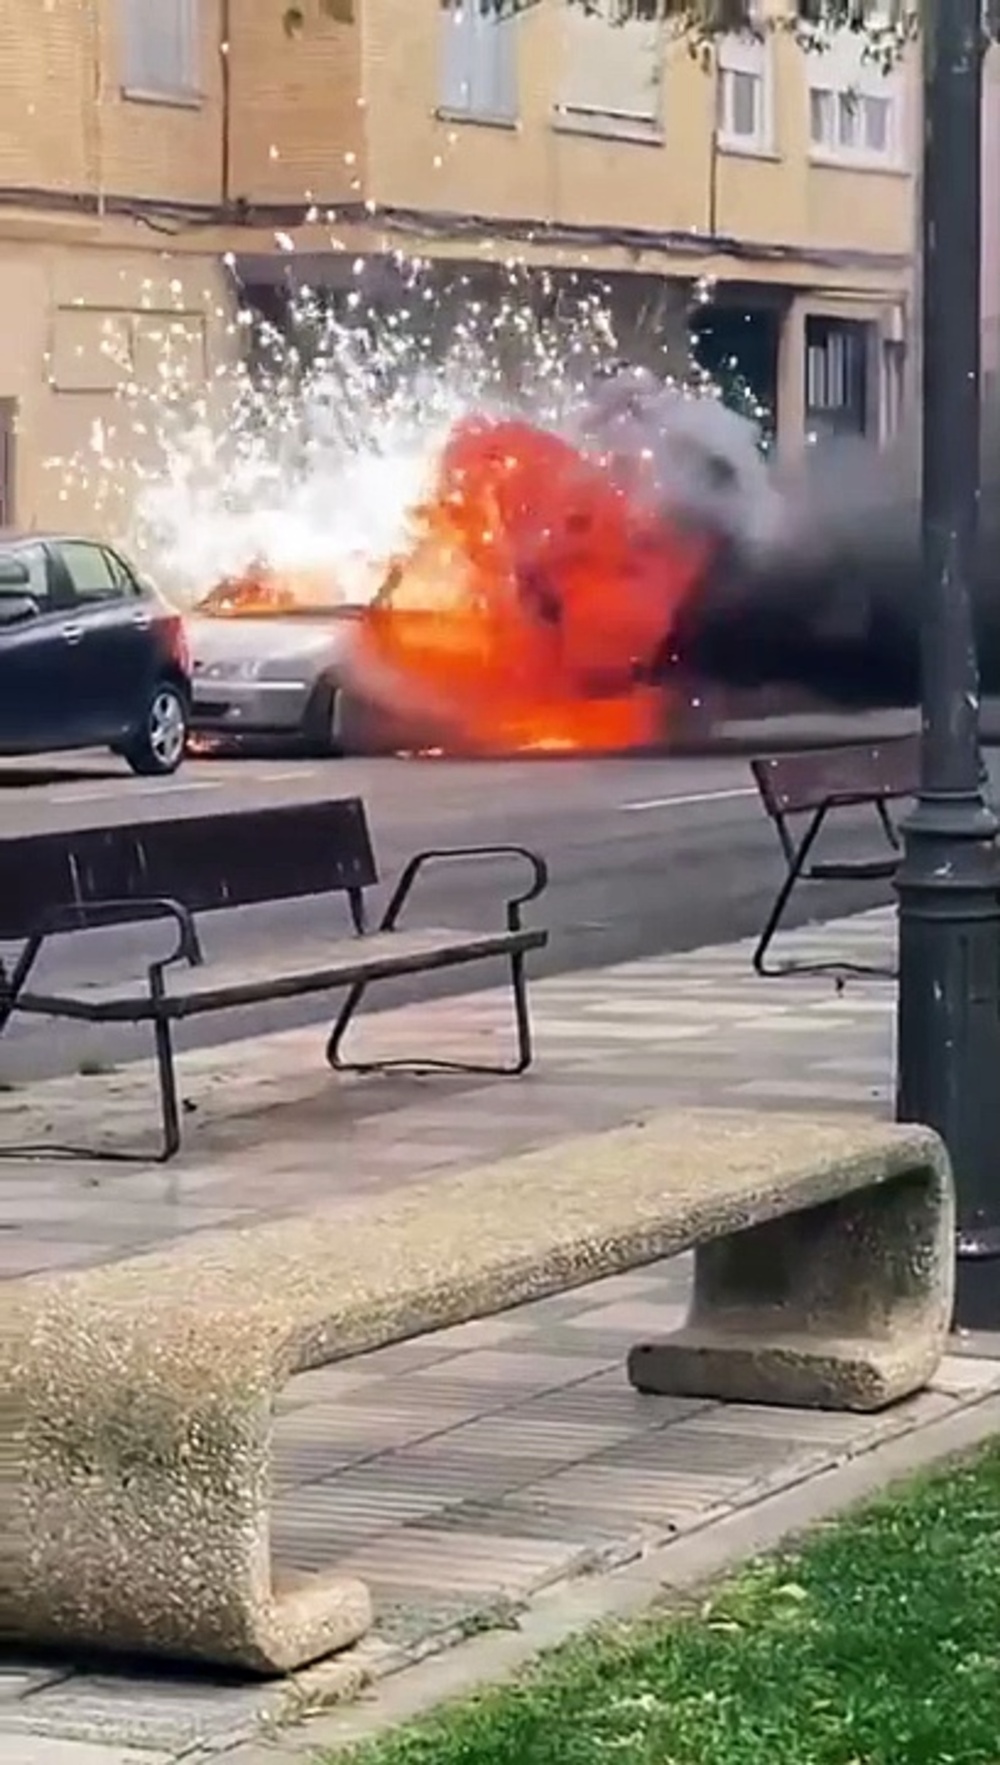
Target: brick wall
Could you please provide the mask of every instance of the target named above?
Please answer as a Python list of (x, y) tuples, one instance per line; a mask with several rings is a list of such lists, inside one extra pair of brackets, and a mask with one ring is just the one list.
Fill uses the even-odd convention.
[(0, 66), (3, 70), (3, 105), (0, 111), (0, 185), (213, 203), (220, 195), (221, 142), (220, 115), (221, 70), (219, 52), (222, 0), (202, 0), (200, 94), (194, 103), (141, 102), (123, 95), (119, 0), (0, 0)]

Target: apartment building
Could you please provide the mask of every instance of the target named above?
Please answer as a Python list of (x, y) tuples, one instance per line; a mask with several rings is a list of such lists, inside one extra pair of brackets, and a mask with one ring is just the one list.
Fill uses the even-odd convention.
[(166, 345), (208, 379), (235, 346), (231, 319), (239, 297), (280, 312), (286, 292), (304, 281), (343, 296), (361, 282), (368, 298), (393, 300), (394, 253), (418, 255), (434, 266), (442, 325), (473, 283), (487, 300), (512, 257), (545, 271), (548, 294), (570, 276), (609, 287), (624, 353), (660, 365), (681, 362), (692, 309), (701, 359), (712, 370), (736, 367), (789, 443), (843, 429), (885, 436), (898, 424), (909, 332), (914, 232), (915, 69), (909, 59), (886, 76), (867, 62), (853, 38), (807, 56), (783, 33), (726, 39), (709, 67), (659, 26), (613, 26), (551, 0), (505, 23), (483, 17), (476, 3), (443, 11), (438, 0), (344, 0), (334, 20), (306, 0), (304, 30), (288, 38), (281, 0), (35, 0), (0, 0), (0, 288), (0, 500), (5, 518), (24, 524), (93, 516), (45, 463), (83, 448), (111, 411), (120, 378), (156, 385)]

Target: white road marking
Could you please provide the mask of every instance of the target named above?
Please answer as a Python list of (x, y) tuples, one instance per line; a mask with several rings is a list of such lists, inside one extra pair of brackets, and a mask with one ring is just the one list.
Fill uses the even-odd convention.
[[(96, 789), (81, 790), (72, 785), (54, 787), (43, 792), (43, 801), (52, 804), (70, 804), (123, 799), (122, 781), (118, 780)], [(194, 783), (136, 785), (129, 793), (134, 796), (146, 798), (192, 791), (214, 790), (220, 787), (213, 781), (203, 781)]]
[(744, 787), (725, 790), (678, 795), (624, 803), (620, 807), (623, 812), (642, 812), (660, 809), (703, 804), (753, 797), (757, 795), (755, 787)]
[[(316, 768), (300, 768), (264, 769), (243, 775), (246, 780), (255, 784), (263, 784), (293, 781), (297, 782), (314, 780), (318, 775)], [(235, 773), (228, 776), (238, 779), (240, 775)]]

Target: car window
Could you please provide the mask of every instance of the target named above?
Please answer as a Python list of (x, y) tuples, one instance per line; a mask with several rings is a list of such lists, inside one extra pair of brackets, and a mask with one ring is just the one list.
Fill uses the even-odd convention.
[(0, 595), (18, 597), (30, 595), (43, 607), (47, 607), (49, 600), (48, 566), (44, 548), (40, 545), (18, 546), (17, 551), (0, 553), (0, 561), (8, 560), (24, 567), (28, 573), (28, 580), (22, 584), (0, 582)]
[(114, 551), (106, 550), (103, 553), (118, 591), (123, 596), (140, 597), (143, 592), (141, 584), (122, 559)]
[(59, 551), (77, 602), (89, 603), (120, 599), (125, 591), (112, 568), (110, 557), (101, 546), (80, 541), (69, 541), (60, 544)]

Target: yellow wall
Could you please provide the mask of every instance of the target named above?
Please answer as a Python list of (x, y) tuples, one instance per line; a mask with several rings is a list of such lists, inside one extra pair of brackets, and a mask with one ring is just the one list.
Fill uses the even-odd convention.
[(206, 379), (232, 349), (230, 292), (217, 260), (165, 258), (161, 249), (0, 242), (0, 291), (5, 321), (0, 330), (0, 395), (17, 400), (19, 444), (16, 453), (15, 518), (20, 526), (51, 525), (113, 530), (122, 510), (112, 502), (96, 508), (92, 487), (109, 481), (92, 461), (90, 484), (54, 463), (59, 460), (86, 460), (100, 431), (118, 430), (117, 449), (123, 459), (134, 461), (144, 442), (131, 426), (130, 411), (142, 415), (141, 397), (130, 406), (117, 403), (116, 392), (127, 383), (156, 387), (165, 360), (193, 383)]
[(651, 233), (709, 231), (736, 235), (743, 241), (810, 249), (905, 254), (913, 247), (913, 185), (907, 173), (812, 165), (808, 155), (807, 59), (790, 39), (774, 41), (775, 156), (718, 153), (713, 201), (714, 79), (678, 41), (667, 46), (660, 139), (628, 142), (595, 132), (586, 136), (559, 125), (555, 110), (559, 89), (562, 0), (550, 0), (519, 23), (520, 115), (514, 128), (436, 116), (441, 18), (438, 0), (366, 0), (361, 9), (365, 111), (368, 139), (368, 193), (381, 204), (563, 223), (643, 229)]
[(220, 191), (221, 0), (203, 0), (202, 103), (137, 102), (122, 93), (118, 31), (120, 12), (118, 0), (44, 0), (0, 0), (0, 67), (3, 71), (3, 104), (0, 108), (0, 186), (167, 198), (177, 201), (215, 202)]
[[(36, 0), (27, 26), (25, 0), (0, 0), (0, 66), (4, 71), (4, 102), (0, 112), (0, 185), (214, 206), (223, 195), (223, 70), (228, 65), (231, 98), (229, 196), (254, 202), (329, 204), (367, 199), (378, 205), (670, 233), (717, 231), (767, 245), (905, 254), (913, 238), (912, 181), (906, 174), (811, 166), (807, 149), (806, 57), (785, 37), (775, 41), (776, 157), (718, 155), (713, 181), (714, 86), (712, 77), (676, 41), (666, 49), (662, 137), (639, 142), (567, 131), (555, 117), (563, 55), (564, 0), (547, 0), (519, 24), (520, 116), (512, 128), (437, 117), (442, 16), (438, 0), (357, 0), (357, 24), (344, 26), (312, 16), (301, 38), (288, 39), (277, 0), (203, 0), (202, 91), (198, 104), (141, 102), (122, 93), (118, 33), (120, 0)], [(220, 52), (229, 11), (228, 56)]]

